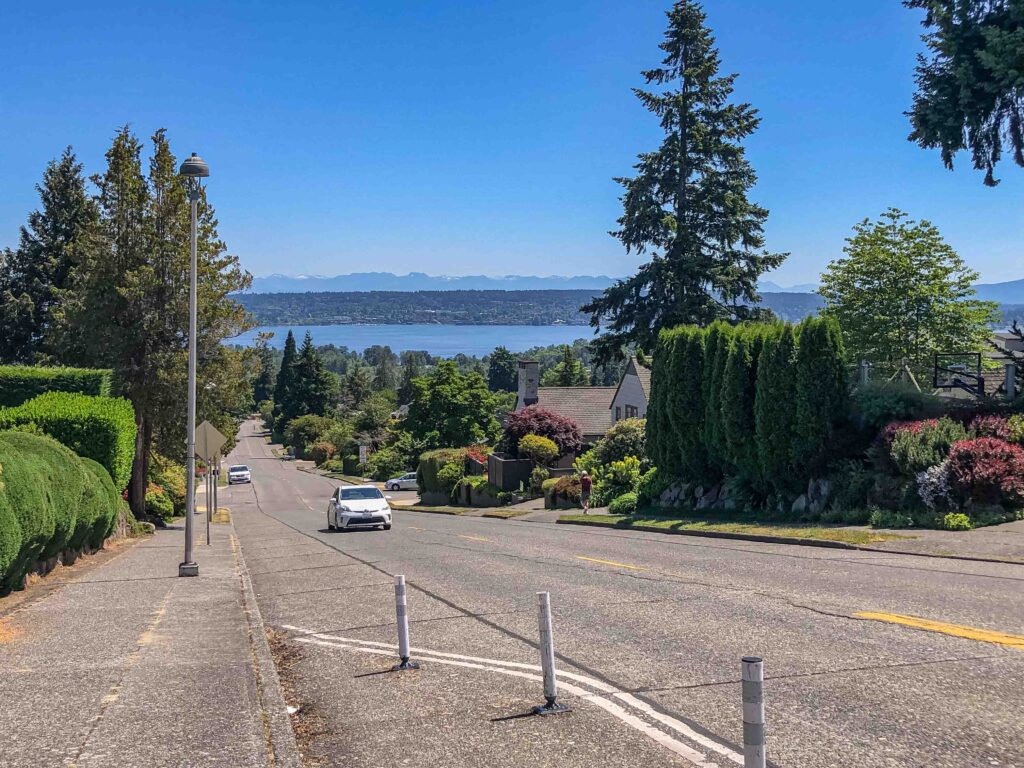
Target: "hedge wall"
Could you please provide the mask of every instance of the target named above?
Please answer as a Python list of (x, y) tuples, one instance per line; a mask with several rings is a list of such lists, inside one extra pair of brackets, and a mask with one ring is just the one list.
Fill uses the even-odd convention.
[(39, 396), (15, 408), (0, 409), (0, 429), (7, 429), (21, 425), (33, 425), (83, 457), (95, 460), (108, 471), (118, 489), (126, 488), (130, 476), (135, 449), (136, 429), (134, 411), (130, 403), (122, 398), (97, 397), (73, 393), (51, 392)]
[(0, 432), (0, 593), (19, 587), (25, 575), (37, 561), (48, 558), (68, 549), (98, 548), (113, 529), (122, 501), (109, 475), (101, 465), (88, 459), (82, 459), (48, 436), (16, 431)]
[(54, 391), (78, 393), (87, 395), (109, 397), (111, 391), (112, 371), (107, 369), (87, 369), (62, 367), (8, 366), (0, 366), (0, 407), (10, 407), (17, 406), (43, 393)]
[(835, 447), (836, 427), (846, 414), (847, 394), (844, 353), (836, 321), (827, 318), (812, 318), (798, 325), (749, 323), (733, 326), (719, 322), (704, 330), (690, 325), (661, 332), (652, 372), (652, 392), (648, 410), (648, 444), (652, 461), (667, 474), (708, 487), (723, 477), (739, 479), (762, 499), (773, 492), (785, 497), (796, 491), (826, 466)]
[(452, 487), (447, 486), (438, 478), (438, 474), (443, 467), (448, 464), (456, 464), (461, 467), (464, 475), (467, 452), (465, 448), (452, 449), (447, 448), (427, 452), (421, 455), (417, 475), (418, 488), (421, 493), (443, 493), (450, 494)]

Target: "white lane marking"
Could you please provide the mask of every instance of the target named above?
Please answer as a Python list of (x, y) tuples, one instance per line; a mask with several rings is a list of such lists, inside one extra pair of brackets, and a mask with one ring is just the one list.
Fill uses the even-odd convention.
[[(573, 680), (604, 693), (611, 694), (625, 704), (638, 710), (688, 739), (729, 759), (739, 765), (743, 765), (743, 755), (722, 744), (701, 734), (677, 719), (657, 711), (651, 706), (629, 693), (604, 682), (593, 678), (565, 670), (560, 669), (556, 671), (560, 678)], [(429, 654), (437, 659), (450, 659), (487, 665), (491, 668), (496, 666), (541, 672), (541, 667), (536, 665), (455, 654), (420, 648), (411, 648), (418, 655)], [(398, 647), (393, 644), (312, 632), (302, 628), (290, 625), (281, 625), (288, 630), (302, 633), (306, 636), (336, 642), (393, 650)], [(581, 695), (585, 698), (597, 700), (591, 693), (583, 691)]]
[[(717, 768), (714, 763), (709, 763), (704, 755), (645, 722), (616, 704), (571, 684), (562, 683), (560, 687), (564, 691), (593, 703), (671, 751), (685, 758), (699, 768)], [(542, 676), (521, 671), (478, 663), (447, 658), (436, 658), (425, 655), (421, 652), (416, 655), (418, 659), (435, 663), (494, 672), (542, 683)], [(394, 655), (393, 651), (380, 648), (344, 644), (334, 641), (323, 640), (313, 636), (296, 638), (297, 642), (316, 645), (329, 648), (388, 656)]]

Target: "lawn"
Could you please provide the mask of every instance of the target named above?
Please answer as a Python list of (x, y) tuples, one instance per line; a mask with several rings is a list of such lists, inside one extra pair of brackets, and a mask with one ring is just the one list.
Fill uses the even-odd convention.
[(640, 516), (590, 515), (575, 514), (561, 516), (559, 523), (581, 523), (600, 524), (626, 529), (704, 532), (834, 541), (861, 546), (884, 541), (914, 537), (874, 531), (869, 529), (845, 527), (809, 526), (748, 522), (731, 522), (655, 516)]

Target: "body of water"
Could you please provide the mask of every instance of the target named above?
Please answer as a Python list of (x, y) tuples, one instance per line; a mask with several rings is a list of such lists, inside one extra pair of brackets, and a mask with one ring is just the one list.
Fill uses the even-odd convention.
[(258, 332), (273, 332), (272, 347), (283, 347), (288, 331), (293, 330), (299, 345), (308, 330), (311, 334), (315, 345), (332, 344), (359, 351), (374, 345), (390, 346), (393, 351), (424, 350), (435, 356), (452, 357), (460, 353), (479, 357), (490, 353), (496, 346), (504, 346), (513, 352), (521, 352), (534, 347), (571, 343), (577, 339), (593, 339), (593, 330), (589, 326), (455, 325), (330, 325), (308, 326), (269, 326), (256, 328), (226, 343), (250, 345)]

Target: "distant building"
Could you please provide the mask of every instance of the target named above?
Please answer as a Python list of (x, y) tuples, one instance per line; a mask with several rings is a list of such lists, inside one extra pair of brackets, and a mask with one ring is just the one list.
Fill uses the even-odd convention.
[(519, 361), (519, 380), (516, 412), (532, 405), (538, 405), (574, 421), (579, 425), (585, 444), (592, 444), (604, 436), (615, 422), (627, 418), (645, 418), (650, 395), (650, 370), (631, 358), (617, 387), (540, 387), (539, 362), (524, 360)]

